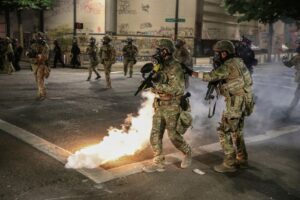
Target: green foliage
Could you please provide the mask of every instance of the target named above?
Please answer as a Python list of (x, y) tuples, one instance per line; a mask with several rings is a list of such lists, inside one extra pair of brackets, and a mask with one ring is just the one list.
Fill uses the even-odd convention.
[(300, 8), (300, 3), (294, 0), (224, 0), (225, 6), (228, 12), (233, 15), (236, 14), (239, 16), (238, 19), (240, 21), (246, 21), (255, 20), (265, 24), (273, 23), (279, 20), (289, 18), (297, 21), (300, 20), (300, 16), (299, 12)]
[(53, 6), (54, 2), (54, 0), (1, 0), (0, 3), (0, 10), (4, 10), (8, 9), (13, 10), (32, 9), (40, 9), (46, 10), (44, 9), (49, 9)]

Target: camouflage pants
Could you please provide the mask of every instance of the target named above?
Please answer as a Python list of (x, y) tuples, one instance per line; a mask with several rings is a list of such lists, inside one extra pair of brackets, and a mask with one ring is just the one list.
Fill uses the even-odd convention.
[(154, 163), (161, 163), (164, 159), (164, 157), (162, 151), (163, 147), (162, 146), (162, 141), (165, 130), (166, 129), (168, 133), (169, 138), (174, 146), (178, 149), (185, 154), (190, 153), (191, 149), (189, 145), (186, 142), (181, 134), (176, 132), (176, 128), (178, 119), (180, 113), (180, 109), (178, 104), (173, 105), (157, 106), (155, 109), (155, 113), (153, 117), (152, 129), (151, 132), (150, 141), (154, 154), (154, 160), (153, 158)]
[(298, 85), (294, 95), (294, 97), (289, 107), (289, 112), (291, 112), (297, 105), (299, 101), (300, 97), (300, 83), (298, 83)]
[(238, 159), (238, 161), (246, 161), (248, 158), (248, 156), (243, 135), (244, 119), (243, 112), (245, 108), (244, 97), (242, 96), (234, 96), (230, 97), (226, 97), (225, 102), (226, 100), (226, 108), (222, 115), (222, 119), (218, 128), (218, 132), (219, 138), (220, 143), (225, 155), (224, 162), (228, 165), (234, 165)]
[(89, 72), (88, 79), (90, 79), (92, 75), (93, 70), (94, 72), (97, 76), (100, 76), (96, 69), (97, 65), (91, 64), (90, 65), (88, 68)]
[(110, 61), (104, 61), (104, 65), (103, 63), (105, 75), (107, 86), (109, 88), (111, 88), (111, 77), (110, 79), (111, 68), (113, 63)]
[(38, 66), (40, 67), (35, 66), (36, 70), (34, 73), (38, 88), (38, 97), (45, 97), (46, 95), (46, 90), (44, 82), (45, 78), (45, 67), (47, 66), (43, 65)]
[(13, 74), (11, 73), (15, 71), (15, 70), (13, 66), (12, 62), (6, 61), (4, 61), (4, 69), (5, 73), (9, 74)]
[(131, 60), (124, 59), (124, 63), (123, 61), (124, 67), (124, 76), (126, 76), (128, 72), (128, 67), (129, 69), (129, 76), (132, 77), (133, 71), (134, 62), (135, 61)]

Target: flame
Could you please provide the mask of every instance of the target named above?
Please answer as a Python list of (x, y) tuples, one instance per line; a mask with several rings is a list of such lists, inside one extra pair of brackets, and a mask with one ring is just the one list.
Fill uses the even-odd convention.
[(69, 157), (66, 165), (64, 166), (67, 168), (95, 168), (109, 161), (117, 160), (121, 157), (125, 156), (134, 155), (134, 153), (145, 148), (148, 144), (151, 130), (152, 126), (152, 119), (154, 112), (152, 105), (154, 100), (155, 95), (150, 92), (144, 92), (142, 95), (144, 99), (141, 108), (138, 112), (138, 116), (134, 117), (130, 114), (125, 120), (125, 124), (122, 125), (123, 129), (111, 128), (108, 131), (108, 135), (104, 137), (102, 141), (98, 144), (86, 147), (77, 151)]

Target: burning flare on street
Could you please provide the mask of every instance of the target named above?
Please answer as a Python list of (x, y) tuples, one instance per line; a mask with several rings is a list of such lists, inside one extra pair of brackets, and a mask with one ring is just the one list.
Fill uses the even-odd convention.
[(128, 156), (133, 155), (138, 151), (143, 149), (148, 145), (152, 124), (152, 118), (154, 111), (152, 106), (154, 99), (155, 95), (150, 92), (145, 92), (142, 94), (144, 101), (136, 117), (129, 115), (125, 120), (125, 124), (122, 125), (123, 129), (111, 128), (108, 131), (108, 135), (104, 137), (102, 141), (98, 144), (86, 147), (76, 152), (68, 158), (67, 164), (64, 166), (67, 168), (95, 168), (99, 166), (110, 161), (116, 160), (124, 156)]

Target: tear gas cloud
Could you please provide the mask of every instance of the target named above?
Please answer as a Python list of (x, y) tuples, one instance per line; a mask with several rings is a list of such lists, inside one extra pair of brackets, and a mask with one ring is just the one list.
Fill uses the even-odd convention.
[[(124, 124), (122, 129), (112, 128), (108, 130), (108, 134), (104, 138), (99, 144), (90, 146), (79, 150), (69, 157), (66, 166), (68, 168), (94, 168), (107, 162), (118, 159), (123, 156), (133, 155), (138, 151), (145, 149), (149, 145), (149, 141), (152, 124), (152, 117), (154, 113), (152, 106), (154, 95), (150, 91), (142, 94), (145, 99), (137, 116), (129, 115)], [(253, 135), (262, 134), (267, 130), (274, 129), (279, 126), (286, 117), (286, 111), (289, 104), (292, 99), (296, 85), (293, 81), (293, 70), (284, 67), (280, 64), (273, 64), (270, 66), (259, 66), (254, 73), (253, 77), (254, 81), (254, 91), (256, 98), (256, 108), (253, 114), (245, 120), (245, 128), (244, 133), (246, 137)], [(220, 120), (222, 112), (225, 106), (224, 99), (220, 96), (217, 105), (215, 116), (209, 119), (208, 116), (209, 106), (213, 107), (213, 101), (210, 106), (204, 99), (208, 84), (198, 79), (190, 79), (191, 83), (188, 90), (192, 95), (190, 98), (193, 120), (192, 128), (188, 130), (184, 137), (186, 138), (189, 144), (193, 147), (218, 141), (216, 129)], [(169, 141), (165, 137), (164, 144), (164, 148), (173, 148)]]

